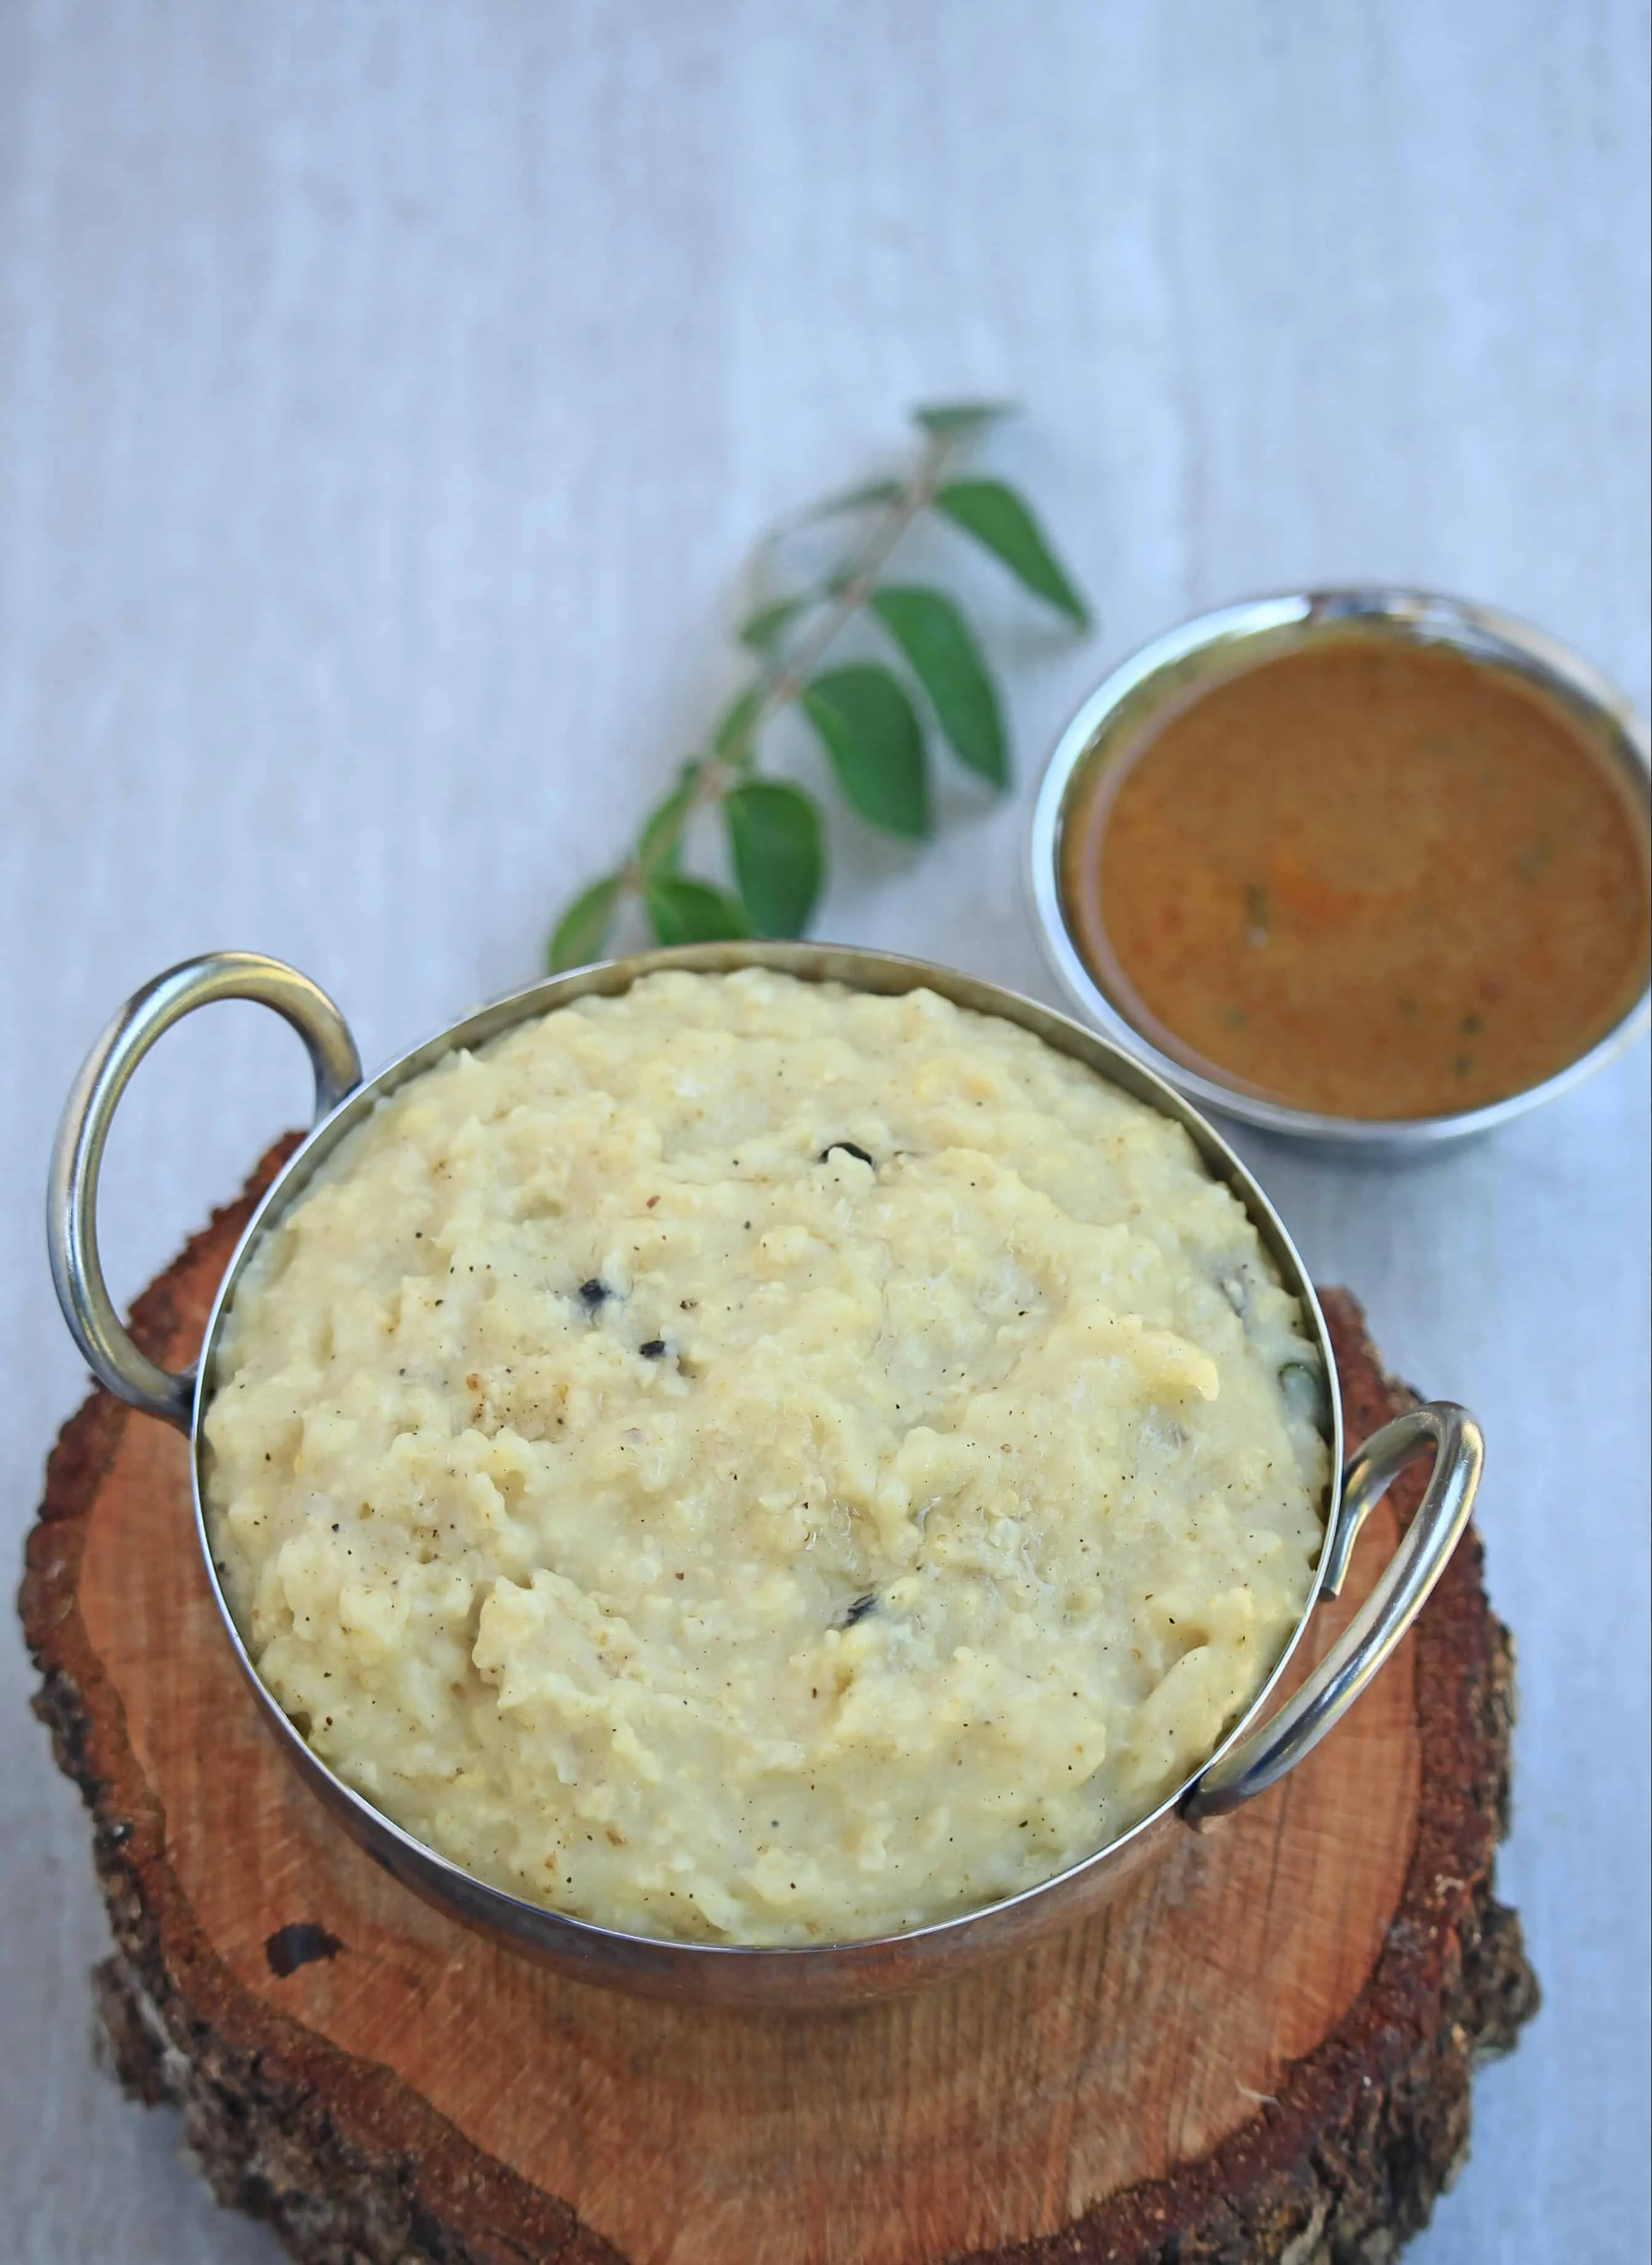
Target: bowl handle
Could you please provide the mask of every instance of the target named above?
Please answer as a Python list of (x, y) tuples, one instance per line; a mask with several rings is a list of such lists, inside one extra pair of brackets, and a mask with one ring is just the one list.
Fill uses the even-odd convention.
[(105, 1147), (117, 1103), (139, 1062), (164, 1031), (196, 1008), (217, 1001), (238, 998), (267, 1005), (283, 1016), (303, 1038), (315, 1074), (317, 1122), (361, 1080), (360, 1060), (347, 1024), (333, 1002), (302, 973), (278, 960), (246, 952), (219, 952), (178, 965), (155, 979), (122, 1006), (83, 1065), (69, 1094), (55, 1145), (48, 1183), (47, 1237), (54, 1283), (69, 1328), (97, 1378), (116, 1395), (141, 1411), (164, 1417), (188, 1431), (193, 1402), (195, 1365), (181, 1374), (165, 1370), (142, 1353), (120, 1322), (106, 1287), (97, 1242), (96, 1202)]
[(1483, 1461), (1483, 1439), (1474, 1418), (1460, 1406), (1444, 1402), (1422, 1404), (1398, 1416), (1371, 1437), (1349, 1463), (1343, 1477), (1341, 1516), (1328, 1548), (1322, 1585), (1324, 1593), (1339, 1593), (1356, 1538), (1365, 1518), (1402, 1468), (1432, 1447), (1435, 1465), (1422, 1502), (1372, 1591), (1329, 1650), (1292, 1697), (1259, 1727), (1242, 1737), (1196, 1781), (1181, 1805), (1184, 1818), (1197, 1826), (1226, 1814), (1278, 1781), (1334, 1727), (1397, 1647), (1440, 1576), (1470, 1516)]

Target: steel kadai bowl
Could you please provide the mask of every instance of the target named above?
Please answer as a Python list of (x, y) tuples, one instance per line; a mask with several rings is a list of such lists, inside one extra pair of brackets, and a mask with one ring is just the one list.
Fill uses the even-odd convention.
[[(806, 2006), (870, 1999), (949, 1976), (1080, 1919), (1187, 1831), (1229, 1812), (1277, 1781), (1335, 1724), (1394, 1650), (1440, 1574), (1469, 1516), (1483, 1455), (1478, 1427), (1464, 1409), (1441, 1402), (1410, 1409), (1362, 1444), (1344, 1469), (1339, 1392), (1324, 1318), (1302, 1263), (1266, 1197), (1230, 1148), (1189, 1103), (1138, 1060), (1078, 1023), (984, 981), (913, 959), (826, 945), (744, 942), (654, 952), (587, 967), (535, 985), (465, 1017), (363, 1083), (356, 1046), (337, 1007), (302, 973), (262, 956), (226, 951), (186, 963), (156, 978), (122, 1008), (84, 1064), (69, 1099), (50, 1173), (48, 1235), (56, 1289), (70, 1330), (99, 1380), (134, 1408), (177, 1425), (191, 1440), (196, 1533), (224, 1635), (279, 1744), (337, 1823), (393, 1875), (448, 1915), (571, 1976), (595, 1984), (674, 1999)], [(892, 1937), (797, 1948), (710, 1945), (628, 1934), (561, 1914), (481, 1882), (400, 1829), (318, 1759), (258, 1679), (217, 1581), (203, 1519), (203, 1416), (215, 1389), (225, 1315), (249, 1258), (341, 1142), (385, 1097), (457, 1048), (474, 1048), (584, 994), (615, 994), (658, 968), (724, 972), (752, 965), (893, 995), (924, 986), (964, 1008), (1013, 1022), (1186, 1129), (1210, 1172), (1241, 1200), (1304, 1315), (1323, 1371), (1322, 1419), (1332, 1456), (1324, 1547), (1307, 1605), (1267, 1685), (1204, 1766), (1134, 1829), (1053, 1877), (1003, 1901)], [(200, 1006), (228, 998), (258, 1001), (283, 1016), (304, 1040), (315, 1072), (317, 1122), (258, 1204), (224, 1275), (193, 1370), (171, 1374), (139, 1351), (116, 1316), (99, 1264), (95, 1218), (100, 1167), (114, 1109), (136, 1066), (164, 1031)], [(1318, 1664), (1284, 1704), (1275, 1704), (1287, 1663), (1322, 1598), (1339, 1591), (1362, 1521), (1400, 1469), (1427, 1453), (1434, 1463), (1423, 1501), (1368, 1598)]]

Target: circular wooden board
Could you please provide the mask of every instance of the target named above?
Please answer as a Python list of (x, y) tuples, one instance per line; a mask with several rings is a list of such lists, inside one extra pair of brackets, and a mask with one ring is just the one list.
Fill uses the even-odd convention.
[[(86, 1795), (117, 1950), (97, 1978), (118, 2069), (135, 2094), (181, 2104), (190, 2143), (220, 2199), (269, 2218), (301, 2260), (606, 2265), (907, 2265), (907, 2260), (1291, 2261), (1386, 2257), (1423, 2219), (1466, 2151), (1472, 2061), (1510, 2044), (1536, 2001), (1515, 1918), (1492, 1897), (1492, 1861), (1504, 1818), (1510, 1710), (1510, 1642), (1488, 1607), (1471, 1532), (1408, 1643), (1340, 1729), (1285, 1783), (1219, 1828), (1186, 1839), (1097, 1919), (961, 1982), (869, 2009), (782, 2016), (664, 2006), (561, 1981), (432, 1912), (338, 1835), (266, 1736), (223, 1642), (196, 1552), (183, 1439), (95, 1392), (56, 1445), (20, 1602), (58, 1759)], [(140, 1302), (134, 1326), (158, 1359), (186, 1361), (251, 1200), (287, 1150), (286, 1143)], [(1351, 1298), (1326, 1297), (1354, 1441), (1408, 1399), (1378, 1366)], [(1343, 1600), (1317, 1615), (1321, 1648), (1365, 1593), (1418, 1493), (1415, 1480), (1372, 1516)]]

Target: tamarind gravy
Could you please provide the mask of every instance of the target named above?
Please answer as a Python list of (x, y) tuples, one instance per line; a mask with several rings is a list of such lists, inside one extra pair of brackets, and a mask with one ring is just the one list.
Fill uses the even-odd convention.
[(1647, 816), (1586, 725), (1533, 684), (1452, 650), (1353, 632), (1256, 665), (1197, 694), (1092, 780), (1063, 828), (1061, 898), (1071, 932), (1091, 972), (1163, 1050), (1290, 1104), (1350, 1118), (1413, 1119), (1471, 1110), (1542, 1082), (1590, 1050), (1630, 1009), (1648, 980), (1649, 885)]

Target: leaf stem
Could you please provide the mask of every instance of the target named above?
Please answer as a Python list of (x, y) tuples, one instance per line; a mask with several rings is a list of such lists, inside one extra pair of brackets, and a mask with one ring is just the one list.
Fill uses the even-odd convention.
[[(753, 766), (757, 739), (767, 725), (796, 699), (814, 670), (861, 608), (901, 538), (932, 503), (943, 469), (957, 443), (957, 435), (932, 431), (927, 433), (916, 467), (898, 498), (885, 508), (864, 546), (795, 653), (781, 666), (771, 666), (757, 679), (755, 701), (728, 748), (719, 754), (703, 753), (696, 791), (654, 844), (655, 858), (677, 841), (695, 810), (719, 802)], [(641, 860), (633, 853), (617, 876), (624, 892), (638, 894), (646, 881)]]
[(752, 742), (767, 722), (794, 698), (848, 622), (865, 601), (872, 586), (904, 534), (930, 505), (951, 444), (946, 437), (932, 433), (927, 436), (917, 467), (899, 498), (888, 507), (848, 577), (794, 657), (771, 676), (747, 725), (737, 739), (734, 761), (742, 766), (749, 762)]

